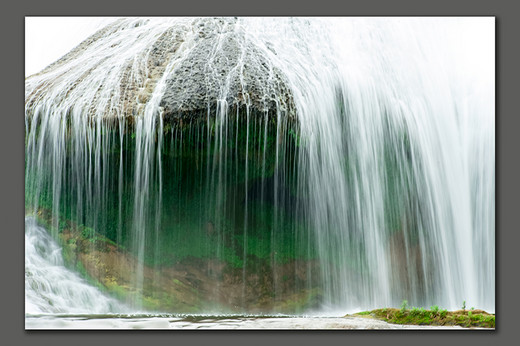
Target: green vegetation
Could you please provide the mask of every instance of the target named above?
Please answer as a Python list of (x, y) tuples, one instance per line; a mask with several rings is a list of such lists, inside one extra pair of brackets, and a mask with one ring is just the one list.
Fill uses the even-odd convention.
[(403, 300), (401, 306), (401, 312), (403, 312), (403, 313), (407, 310), (408, 306), (408, 302), (407, 300)]
[[(139, 302), (145, 310), (166, 311), (199, 312), (211, 304), (203, 300), (216, 274), (221, 281), (225, 275), (229, 277), (224, 284), (231, 288), (235, 285), (237, 276), (242, 277), (242, 269), (245, 265), (246, 274), (254, 276), (260, 273), (260, 281), (255, 281), (254, 285), (261, 288), (253, 293), (258, 301), (250, 303), (285, 312), (302, 312), (306, 308), (317, 306), (321, 298), (321, 292), (316, 288), (305, 290), (288, 290), (275, 297), (275, 292), (271, 290), (272, 282), (265, 278), (272, 275), (272, 259), (279, 267), (281, 284), (291, 288), (296, 282), (291, 269), (283, 268), (284, 263), (291, 265), (289, 256), (293, 250), (289, 233), (283, 242), (287, 248), (280, 247), (283, 257), (269, 251), (272, 245), (269, 231), (267, 237), (262, 237), (263, 229), (251, 230), (247, 238), (248, 255), (247, 264), (243, 261), (240, 253), (233, 252), (233, 245), (238, 248), (243, 245), (243, 233), (235, 234), (228, 230), (224, 232), (231, 236), (235, 244), (231, 243), (216, 230), (211, 234), (201, 234), (202, 241), (189, 241), (197, 230), (193, 228), (180, 228), (176, 235), (184, 237), (161, 242), (159, 246), (160, 252), (175, 249), (175, 240), (185, 243), (187, 247), (180, 247), (176, 257), (161, 256), (155, 266), (150, 266), (147, 262), (154, 263), (153, 258), (145, 258), (144, 269), (145, 277), (172, 277), (171, 280), (147, 280), (142, 288), (136, 288), (133, 279), (133, 271), (137, 262), (131, 251), (126, 250), (92, 228), (72, 221), (64, 221), (60, 218), (56, 229), (51, 210), (41, 209), (34, 215), (38, 223), (50, 230), (58, 231), (54, 234), (61, 245), (64, 261), (69, 268), (77, 272), (92, 285), (127, 303)], [(216, 259), (216, 270), (205, 274), (199, 270)]]
[[(161, 165), (163, 182), (159, 184), (156, 172), (152, 174), (142, 217), (142, 224), (136, 225), (135, 219), (136, 201), (135, 181), (136, 139), (134, 125), (128, 121), (123, 129), (109, 124), (102, 126), (101, 141), (105, 143), (101, 166), (102, 178), (90, 173), (87, 167), (77, 167), (67, 173), (75, 179), (63, 179), (59, 189), (53, 189), (56, 177), (51, 164), (26, 172), (25, 206), (28, 213), (35, 207), (52, 212), (45, 225), (56, 237), (73, 223), (81, 229), (82, 237), (96, 248), (112, 244), (136, 254), (136, 227), (145, 228), (144, 261), (146, 265), (164, 267), (185, 261), (215, 259), (227, 262), (234, 268), (241, 268), (250, 258), (281, 264), (297, 259), (313, 258), (313, 244), (309, 242), (297, 215), (278, 202), (276, 209), (272, 194), (275, 188), (273, 177), (277, 167), (284, 183), (275, 187), (285, 199), (293, 198), (296, 190), (296, 172), (293, 168), (300, 140), (297, 125), (283, 122), (278, 124), (275, 118), (262, 114), (256, 114), (248, 119), (241, 113), (221, 124), (217, 118), (192, 117), (177, 121), (166, 122), (162, 130)], [(75, 167), (74, 146), (68, 141), (63, 160), (65, 167)], [(97, 192), (99, 182), (103, 182), (103, 193)], [(125, 166), (120, 177), (120, 162)], [(74, 252), (80, 247), (71, 243)]]
[(423, 308), (413, 307), (409, 310), (407, 301), (404, 300), (400, 309), (392, 308), (386, 308), (360, 312), (353, 315), (379, 319), (391, 323), (399, 324), (418, 325), (451, 326), (460, 326), (466, 328), (495, 328), (495, 315), (486, 312), (482, 310), (473, 310), (468, 311), (462, 310), (452, 311), (448, 311), (444, 309), (440, 309), (437, 305), (433, 306), (428, 310)]
[(299, 314), (297, 313), (302, 313), (307, 309), (312, 308), (318, 306), (318, 302), (321, 300), (322, 294), (320, 289), (315, 288), (308, 290), (303, 290), (282, 302), (275, 307), (275, 310), (289, 312)]

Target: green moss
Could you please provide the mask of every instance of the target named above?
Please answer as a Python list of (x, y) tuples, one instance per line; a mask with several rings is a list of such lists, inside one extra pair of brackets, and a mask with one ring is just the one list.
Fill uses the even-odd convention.
[(128, 286), (124, 286), (120, 285), (116, 282), (114, 278), (107, 278), (104, 283), (107, 292), (115, 297), (121, 301), (125, 301), (129, 296), (130, 294), (130, 290)]
[[(271, 264), (282, 265), (294, 260), (307, 260), (316, 258), (315, 246), (302, 222), (304, 218), (293, 210), (297, 190), (298, 174), (295, 163), (299, 147), (304, 144), (297, 127), (289, 124), (278, 124), (271, 118), (254, 115), (248, 120), (242, 115), (229, 121), (222, 137), (215, 118), (165, 123), (161, 150), (162, 184), (158, 182), (158, 161), (153, 162), (148, 200), (143, 215), (145, 233), (144, 264), (152, 269), (173, 266), (180, 262), (215, 260), (226, 263), (232, 269), (243, 268), (246, 263), (248, 272), (264, 266), (267, 272), (272, 273)], [(27, 212), (35, 205), (46, 210), (58, 221), (48, 216), (41, 221), (54, 234), (75, 232), (70, 239), (62, 238), (65, 261), (87, 278), (87, 272), (78, 259), (92, 250), (109, 251), (111, 246), (127, 250), (128, 255), (136, 255), (135, 236), (135, 188), (136, 138), (132, 125), (127, 125), (121, 134), (117, 126), (102, 126), (99, 134), (103, 149), (101, 166), (88, 173), (67, 171), (77, 163), (73, 142), (66, 142), (66, 155), (63, 159), (64, 181), (60, 189), (53, 189), (55, 176), (51, 164), (45, 164), (37, 171), (27, 172), (25, 203)], [(118, 296), (124, 297), (136, 293), (114, 281), (105, 284), (107, 290)], [(151, 296), (145, 303), (155, 307), (157, 300), (164, 299), (166, 305), (178, 306), (180, 302), (172, 301), (169, 297)], [(275, 189), (289, 201), (284, 206), (271, 195)], [(75, 179), (79, 176), (89, 180), (80, 185)], [(303, 301), (296, 299), (291, 303), (295, 306), (303, 305)], [(280, 181), (274, 183), (275, 171), (281, 175)], [(121, 162), (124, 166), (122, 178), (118, 173)], [(282, 281), (288, 285), (294, 283), (285, 276)], [(103, 192), (98, 194), (98, 179)], [(59, 198), (59, 210), (53, 210), (57, 203)], [(162, 200), (158, 202), (160, 192)]]
[[(296, 258), (307, 259), (313, 251), (307, 251), (313, 244), (302, 243), (309, 237), (295, 238), (295, 234), (303, 234), (297, 216), (274, 209), (274, 202), (270, 200), (258, 201), (260, 185), (268, 193), (273, 190), (272, 179), (276, 168), (283, 170), (288, 196), (295, 192), (296, 173), (288, 169), (293, 167), (300, 136), (296, 125), (278, 124), (272, 117), (256, 114), (248, 119), (242, 113), (227, 120), (224, 138), (220, 138), (220, 128), (215, 117), (165, 122), (161, 152), (162, 172), (162, 205), (156, 205), (159, 188), (158, 182), (153, 179), (145, 215), (145, 264), (152, 266), (168, 265), (190, 258), (223, 260), (238, 269), (249, 256), (267, 260), (272, 255), (277, 263), (285, 263)], [(134, 238), (134, 171), (136, 139), (132, 124), (128, 123), (121, 134), (118, 126), (102, 126), (101, 140), (110, 143), (103, 154), (110, 163), (103, 172), (103, 194), (87, 202), (91, 186), (79, 187), (75, 180), (65, 180), (58, 197), (54, 195), (52, 165), (45, 165), (37, 171), (27, 172), (25, 202), (27, 210), (34, 204), (59, 216), (57, 231), (62, 232), (73, 222), (81, 226), (82, 237), (95, 246), (116, 245), (135, 253)], [(73, 167), (73, 146), (66, 142), (67, 155), (64, 159), (66, 167)], [(206, 223), (213, 223), (218, 231), (209, 236), (206, 229)], [(284, 142), (282, 157), (277, 161), (277, 143)], [(125, 166), (123, 179), (119, 176), (120, 153)], [(56, 197), (60, 199), (60, 210), (54, 210)], [(247, 232), (246, 242), (240, 235)], [(53, 224), (44, 225), (54, 231)], [(118, 138), (123, 135), (122, 146)], [(84, 196), (79, 202), (77, 196)], [(161, 214), (161, 221), (155, 218)]]
[(143, 306), (146, 310), (157, 311), (161, 309), (161, 303), (160, 299), (157, 298), (152, 296), (142, 296), (141, 302)]
[(390, 308), (378, 309), (355, 314), (359, 316), (365, 316), (369, 315), (387, 322), (397, 324), (420, 325), (454, 326), (456, 325), (467, 328), (477, 327), (484, 328), (495, 328), (495, 315), (478, 310), (478, 313), (468, 312), (462, 310), (451, 312), (446, 310), (442, 310), (437, 306), (432, 306), (429, 311), (423, 308), (401, 309)]
[(369, 311), (363, 311), (361, 312), (356, 313), (356, 315), (364, 316), (369, 315), (372, 313)]
[(309, 309), (314, 308), (318, 305), (322, 297), (322, 291), (317, 288), (307, 290), (303, 290), (299, 293), (295, 294), (284, 301), (279, 303), (274, 309), (287, 313), (301, 313)]

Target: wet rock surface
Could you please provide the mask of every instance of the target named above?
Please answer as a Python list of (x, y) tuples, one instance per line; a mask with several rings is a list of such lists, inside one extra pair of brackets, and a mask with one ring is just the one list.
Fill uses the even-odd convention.
[(219, 19), (204, 18), (196, 21), (194, 25), (195, 34), (194, 45), (173, 69), (166, 79), (166, 88), (160, 104), (165, 109), (165, 115), (171, 115), (179, 117), (194, 110), (204, 110), (218, 106), (220, 110), (232, 106), (236, 107), (247, 105), (259, 111), (266, 112), (277, 108), (283, 113), (287, 113), (293, 108), (290, 93), (281, 71), (272, 66), (267, 57), (268, 52), (257, 46), (247, 39), (247, 35), (241, 27), (237, 26), (236, 19), (231, 18)]
[(161, 113), (166, 121), (181, 118), (196, 118), (233, 109), (242, 108), (252, 112), (294, 116), (294, 106), (289, 86), (283, 73), (274, 65), (271, 58), (277, 55), (272, 49), (254, 42), (235, 17), (160, 21), (153, 19), (120, 19), (95, 33), (63, 57), (40, 72), (26, 79), (26, 112), (31, 113), (42, 101), (57, 109), (80, 109), (92, 116), (111, 117), (130, 117), (143, 115), (147, 106), (153, 107), (154, 113)]

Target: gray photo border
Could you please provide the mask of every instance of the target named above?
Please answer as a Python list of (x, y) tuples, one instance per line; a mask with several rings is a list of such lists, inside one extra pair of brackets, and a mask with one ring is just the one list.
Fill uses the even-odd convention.
[[(1, 130), (2, 174), (2, 228), (4, 235), (2, 243), (2, 294), (4, 311), (2, 321), (2, 344), (9, 345), (27, 344), (54, 345), (91, 345), (96, 344), (139, 345), (149, 340), (155, 344), (187, 344), (226, 345), (233, 344), (260, 345), (281, 344), (301, 345), (363, 343), (378, 343), (397, 345), (434, 345), (443, 342), (467, 342), (473, 345), (512, 344), (515, 330), (513, 312), (518, 303), (517, 292), (519, 285), (517, 258), (512, 258), (519, 243), (515, 225), (516, 200), (519, 185), (514, 179), (520, 175), (517, 157), (519, 120), (513, 102), (519, 96), (517, 87), (519, 54), (518, 35), (520, 18), (519, 3), (505, 0), (441, 0), (433, 1), (403, 0), (366, 0), (355, 3), (326, 0), (317, 1), (305, 0), (285, 2), (269, 0), (250, 2), (234, 0), (182, 2), (146, 1), (129, 0), (123, 1), (90, 0), (79, 3), (63, 0), (38, 1), (28, 0), (3, 5), (2, 18), (3, 53), (2, 58), (5, 79), (2, 84), (2, 99), (7, 105)], [(206, 331), (202, 332), (184, 331), (47, 331), (24, 331), (24, 281), (23, 276), (24, 250), (24, 122), (23, 117), (24, 91), (24, 17), (34, 15), (90, 16), (197, 15), (247, 15), (284, 16), (288, 15), (329, 16), (496, 16), (496, 173), (496, 181), (497, 297), (497, 327), (495, 331), (399, 331)]]

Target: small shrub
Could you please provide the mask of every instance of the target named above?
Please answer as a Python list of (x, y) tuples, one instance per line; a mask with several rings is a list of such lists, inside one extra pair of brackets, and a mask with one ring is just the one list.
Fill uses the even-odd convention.
[(408, 302), (407, 300), (403, 300), (401, 306), (401, 312), (403, 313), (407, 310), (408, 306)]
[(94, 231), (92, 228), (86, 227), (82, 230), (81, 234), (84, 239), (88, 239), (93, 237), (95, 232)]

